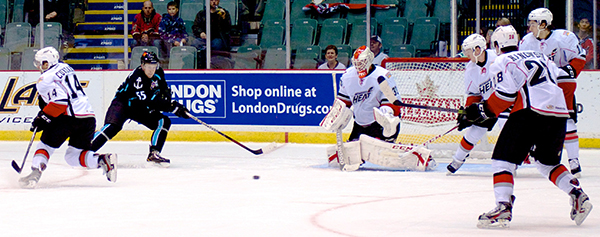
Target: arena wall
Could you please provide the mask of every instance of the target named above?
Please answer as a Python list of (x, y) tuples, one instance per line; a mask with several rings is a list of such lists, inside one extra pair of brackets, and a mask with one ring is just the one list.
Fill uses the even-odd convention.
[[(172, 89), (174, 98), (188, 107), (195, 116), (240, 141), (252, 142), (335, 143), (334, 134), (324, 131), (318, 125), (323, 116), (328, 112), (336, 91), (336, 82), (344, 71), (294, 70), (279, 70), (267, 71), (237, 70), (233, 71), (205, 70), (199, 71), (166, 71), (166, 78)], [(0, 83), (5, 86), (0, 97), (0, 140), (28, 140), (31, 134), (29, 130), (31, 121), (38, 113), (37, 91), (34, 85), (40, 74), (35, 71), (2, 71), (0, 75)], [(600, 122), (600, 71), (583, 71), (578, 78), (577, 101), (583, 106), (579, 116), (578, 129), (581, 148), (600, 148), (600, 127), (596, 123)], [(77, 75), (96, 113), (97, 129), (103, 125), (104, 115), (118, 87), (131, 71), (78, 71)], [(226, 141), (223, 137), (192, 120), (181, 119), (169, 114), (174, 123), (167, 139), (171, 141)], [(148, 140), (152, 131), (131, 121), (114, 139), (119, 140)], [(349, 125), (344, 131), (349, 132)]]

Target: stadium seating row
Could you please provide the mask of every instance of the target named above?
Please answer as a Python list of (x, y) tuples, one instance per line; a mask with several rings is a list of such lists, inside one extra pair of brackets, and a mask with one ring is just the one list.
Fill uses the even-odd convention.
[[(301, 45), (317, 45), (323, 47), (330, 45), (347, 45), (354, 49), (366, 43), (366, 19), (356, 19), (350, 27), (346, 19), (336, 18), (325, 19), (319, 29), (317, 20), (313, 19), (299, 19), (295, 21), (292, 26), (290, 39), (292, 48), (296, 48)], [(397, 48), (402, 45), (409, 44), (414, 45), (416, 52), (428, 52), (433, 50), (438, 38), (440, 26), (440, 22), (438, 18), (432, 17), (419, 18), (415, 20), (413, 31), (409, 33), (409, 26), (407, 18), (397, 17), (385, 19), (383, 23), (379, 34), (377, 32), (377, 27), (378, 23), (375, 18), (371, 19), (371, 27), (370, 34), (376, 34), (380, 35), (383, 42), (384, 51), (390, 51)], [(263, 48), (284, 44), (285, 32), (284, 21), (278, 20), (267, 20), (264, 25), (259, 46)]]
[[(239, 48), (237, 53), (232, 55), (235, 62), (234, 69), (286, 69), (286, 49), (284, 45), (277, 45), (271, 46), (265, 49), (259, 46), (253, 45), (246, 45)], [(325, 63), (322, 50), (325, 48), (317, 45), (307, 45), (296, 48), (292, 60), (292, 68), (297, 69), (313, 69), (317, 68), (318, 64)], [(412, 45), (400, 45), (390, 49), (389, 54), (392, 57), (414, 57), (416, 48)], [(347, 45), (337, 45), (338, 51), (338, 61), (347, 66), (350, 64), (350, 58), (353, 50)]]

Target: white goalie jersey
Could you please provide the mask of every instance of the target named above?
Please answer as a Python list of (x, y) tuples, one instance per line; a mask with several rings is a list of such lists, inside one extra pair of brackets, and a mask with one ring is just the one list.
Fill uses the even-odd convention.
[(364, 78), (360, 79), (355, 67), (348, 68), (340, 80), (340, 86), (337, 97), (348, 104), (352, 104), (355, 122), (360, 125), (368, 125), (375, 122), (375, 118), (373, 114), (373, 108), (379, 108), (383, 103), (390, 103), (381, 90), (378, 83), (377, 78), (384, 77), (388, 82), (391, 88), (397, 91), (395, 81), (391, 79), (391, 75), (389, 71), (379, 66), (375, 66), (375, 70)]
[(53, 103), (67, 108), (66, 109), (63, 114), (79, 118), (90, 117), (94, 117), (94, 112), (82, 87), (77, 77), (74, 72), (74, 69), (67, 64), (63, 63), (58, 63), (47, 70), (41, 75), (37, 82), (36, 87), (39, 94), (46, 104)]

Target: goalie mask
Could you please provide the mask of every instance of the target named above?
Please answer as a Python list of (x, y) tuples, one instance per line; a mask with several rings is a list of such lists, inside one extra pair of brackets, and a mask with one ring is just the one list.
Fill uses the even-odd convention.
[(492, 36), (491, 41), (494, 46), (498, 45), (498, 48), (496, 53), (499, 55), (501, 54), (501, 49), (512, 46), (518, 46), (518, 40), (517, 33), (513, 26), (512, 25), (509, 25), (497, 27)]
[(371, 50), (367, 47), (363, 45), (363, 46), (359, 47), (354, 53), (352, 57), (352, 63), (355, 68), (356, 68), (359, 78), (363, 78), (367, 76), (369, 68), (370, 68), (374, 59), (374, 55)]
[[(33, 63), (34, 66), (42, 71), (45, 71), (52, 66), (58, 64), (59, 60), (59, 54), (58, 52), (55, 48), (51, 47), (47, 47), (40, 49), (35, 55)], [(42, 67), (45, 61), (46, 62), (48, 63), (48, 68), (44, 69)]]
[(471, 49), (475, 55), (475, 49), (478, 47), (482, 50), (481, 51), (478, 55), (473, 56), (478, 57), (486, 50), (486, 40), (482, 35), (478, 34), (472, 34), (465, 39), (462, 44), (462, 50), (465, 55), (467, 55), (466, 51)]

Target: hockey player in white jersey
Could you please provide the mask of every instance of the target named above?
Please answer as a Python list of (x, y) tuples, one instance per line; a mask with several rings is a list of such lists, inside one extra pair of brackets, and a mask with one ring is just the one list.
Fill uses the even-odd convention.
[(36, 52), (34, 64), (42, 73), (36, 84), (36, 88), (39, 94), (39, 102), (41, 110), (32, 123), (32, 131), (43, 131), (32, 161), (32, 172), (18, 181), (23, 188), (34, 188), (47, 166), (52, 153), (57, 149), (69, 138), (68, 147), (64, 158), (70, 166), (93, 169), (102, 168), (109, 181), (116, 182), (116, 168), (117, 158), (116, 154), (96, 154), (90, 150), (91, 142), (96, 126), (94, 112), (82, 87), (72, 67), (67, 64), (59, 62), (59, 55), (57, 50), (52, 47), (46, 47)]
[[(380, 165), (390, 167), (420, 170), (435, 169), (435, 161), (429, 158), (429, 151), (422, 147), (401, 146), (394, 143), (398, 135), (400, 126), (399, 107), (392, 104), (380, 89), (378, 79), (386, 80), (397, 95), (397, 89), (389, 71), (379, 66), (372, 64), (374, 56), (368, 47), (362, 45), (354, 53), (352, 57), (352, 66), (347, 69), (341, 78), (337, 98), (330, 112), (321, 122), (321, 126), (337, 133), (338, 144), (335, 148), (328, 151), (331, 161), (339, 161), (342, 170), (349, 171), (358, 169), (361, 164), (367, 161)], [(352, 116), (355, 119), (348, 143), (341, 143), (341, 131), (347, 124)]]
[(581, 170), (578, 158), (579, 156), (579, 144), (576, 125), (577, 117), (575, 96), (576, 82), (575, 80), (585, 65), (586, 61), (586, 51), (580, 46), (578, 37), (573, 32), (566, 30), (551, 30), (553, 17), (552, 13), (546, 8), (539, 8), (532, 11), (528, 17), (528, 25), (531, 32), (524, 36), (519, 45), (519, 50), (531, 50), (543, 53), (560, 68), (569, 74), (570, 77), (559, 78), (558, 85), (562, 88), (570, 114), (570, 118), (567, 122), (567, 130), (564, 147), (566, 148), (572, 174), (579, 177)]
[(535, 164), (539, 172), (571, 197), (571, 208), (570, 218), (580, 225), (592, 209), (592, 205), (588, 197), (581, 188), (578, 179), (574, 177), (560, 161), (562, 148), (565, 137), (567, 120), (569, 113), (562, 90), (557, 84), (557, 77), (566, 73), (560, 69), (545, 55), (539, 52), (529, 51), (517, 51), (517, 34), (513, 26), (501, 26), (496, 29), (492, 36), (492, 44), (498, 55), (490, 70), (490, 74), (496, 83), (496, 89), (487, 101), (475, 103), (465, 108), (468, 121), (479, 122), (496, 117), (503, 111), (512, 106), (511, 112), (500, 134), (492, 156), (493, 179), (496, 208), (479, 216), (478, 228), (508, 227), (512, 217), (512, 209), (515, 198), (513, 192), (515, 167), (520, 164), (529, 152), (536, 158)]
[[(487, 100), (493, 91), (495, 86), (493, 81), (488, 76), (489, 69), (496, 57), (496, 53), (490, 49), (486, 49), (486, 39), (479, 34), (472, 34), (463, 41), (462, 48), (462, 52), (471, 60), (467, 65), (465, 71), (465, 77), (464, 81), (467, 97), (465, 108), (474, 103)], [(469, 153), (474, 147), (480, 139), (484, 136), (487, 131), (491, 131), (498, 119), (499, 127), (503, 125), (507, 117), (507, 113), (502, 113), (499, 118), (489, 119), (482, 123), (473, 123), (468, 121), (464, 115), (459, 115), (458, 120), (458, 130), (461, 131), (467, 129), (453, 157), (452, 161), (447, 167), (449, 174), (454, 173), (461, 167)]]

